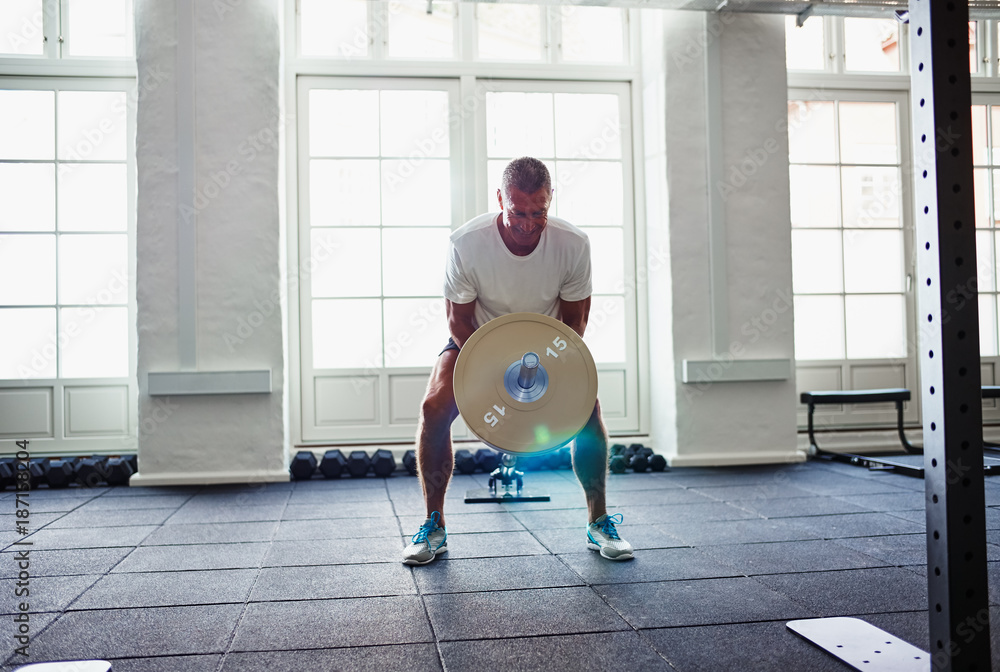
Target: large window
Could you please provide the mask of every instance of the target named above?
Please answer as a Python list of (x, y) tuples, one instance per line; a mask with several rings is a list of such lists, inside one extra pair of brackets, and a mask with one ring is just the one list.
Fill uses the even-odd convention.
[(133, 57), (132, 0), (8, 0), (0, 4), (0, 56), (37, 57), (48, 59), (105, 59), (112, 58), (129, 59)]

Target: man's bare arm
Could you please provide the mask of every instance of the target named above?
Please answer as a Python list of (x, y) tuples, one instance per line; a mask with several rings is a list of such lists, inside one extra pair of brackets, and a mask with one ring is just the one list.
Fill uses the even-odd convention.
[(452, 339), (461, 348), (476, 329), (475, 318), (475, 314), (476, 299), (466, 304), (458, 304), (445, 299), (448, 324)]
[(560, 317), (561, 321), (572, 328), (583, 338), (589, 317), (591, 305), (591, 298), (589, 297), (580, 301), (567, 301), (560, 299)]

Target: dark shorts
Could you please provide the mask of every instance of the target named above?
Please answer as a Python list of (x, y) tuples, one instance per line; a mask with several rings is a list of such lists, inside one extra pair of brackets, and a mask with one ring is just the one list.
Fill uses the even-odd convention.
[(449, 350), (460, 351), (459, 347), (454, 341), (452, 337), (449, 337), (448, 342), (444, 348), (439, 354), (440, 357), (445, 352)]

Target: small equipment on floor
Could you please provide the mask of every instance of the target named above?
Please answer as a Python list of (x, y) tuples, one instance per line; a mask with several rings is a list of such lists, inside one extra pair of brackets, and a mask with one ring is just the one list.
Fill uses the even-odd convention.
[(491, 474), (488, 490), (468, 492), (465, 502), (548, 501), (550, 497), (523, 491), (523, 472), (517, 470), (517, 459), (542, 456), (565, 446), (583, 429), (593, 413), (597, 397), (597, 369), (589, 349), (575, 331), (560, 321), (536, 313), (514, 313), (494, 319), (479, 328), (464, 344), (455, 366), (454, 387), (457, 406), (470, 431), (482, 441), (503, 453), (501, 464)]

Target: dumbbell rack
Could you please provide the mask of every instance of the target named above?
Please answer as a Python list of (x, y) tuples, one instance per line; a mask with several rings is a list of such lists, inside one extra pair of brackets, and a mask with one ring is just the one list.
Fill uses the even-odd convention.
[(517, 457), (508, 453), (502, 453), (500, 465), (490, 474), (489, 489), (468, 490), (465, 499), (465, 503), (545, 502), (550, 501), (550, 495), (538, 494), (523, 490), (523, 481), (524, 473), (516, 469), (517, 463)]

